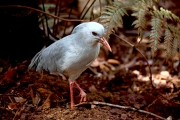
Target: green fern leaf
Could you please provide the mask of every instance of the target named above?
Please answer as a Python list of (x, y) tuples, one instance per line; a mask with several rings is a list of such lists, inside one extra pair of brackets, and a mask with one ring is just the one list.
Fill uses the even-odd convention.
[(165, 46), (167, 58), (168, 60), (171, 56), (171, 52), (172, 44), (173, 36), (171, 32), (167, 27), (165, 30), (165, 38), (164, 36), (165, 43), (164, 41), (165, 45)]
[(117, 29), (118, 25), (122, 25), (123, 23), (122, 16), (126, 15), (124, 14), (128, 15), (125, 9), (126, 8), (121, 7), (124, 5), (120, 2), (112, 2), (114, 3), (110, 6), (107, 6), (103, 9), (106, 10), (102, 12), (100, 19), (102, 21), (100, 21), (104, 26), (106, 30), (106, 38), (108, 39), (109, 36), (114, 28)]
[(163, 13), (164, 18), (166, 18), (172, 20), (174, 19), (175, 21), (179, 21), (179, 17), (172, 13), (171, 11), (167, 10), (166, 10), (161, 7), (160, 9), (161, 13), (162, 15)]
[(176, 36), (173, 40), (173, 43), (171, 56), (174, 57), (176, 54), (178, 49), (179, 43), (179, 41), (177, 37)]
[(154, 6), (154, 9), (153, 14), (157, 17), (163, 19), (168, 19), (173, 21), (173, 20), (177, 22), (180, 22), (180, 21), (179, 17), (172, 13), (172, 12), (161, 7), (160, 10), (157, 10)]
[(157, 50), (158, 46), (160, 42), (161, 34), (161, 28), (162, 24), (160, 19), (158, 18), (153, 17), (151, 20), (151, 24), (152, 28), (151, 27), (151, 32), (150, 36), (151, 44), (152, 55), (154, 56), (154, 54)]
[(130, 14), (133, 16), (137, 17), (137, 20), (136, 20), (131, 24), (136, 26), (133, 27), (138, 28), (138, 33), (141, 37), (142, 36), (144, 28), (145, 28), (146, 24), (146, 17), (145, 19), (146, 11), (143, 9), (138, 9), (140, 10), (136, 13)]

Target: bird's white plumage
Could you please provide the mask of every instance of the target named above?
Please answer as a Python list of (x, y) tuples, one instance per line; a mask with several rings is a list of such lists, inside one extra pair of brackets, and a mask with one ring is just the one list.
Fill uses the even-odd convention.
[[(37, 53), (32, 60), (30, 66), (29, 64), (29, 68), (31, 68), (36, 67), (36, 71), (43, 70), (47, 70), (51, 72), (58, 72), (67, 75), (69, 78), (69, 80), (74, 80), (85, 70), (86, 70), (95, 59), (98, 56), (100, 48), (100, 44), (97, 40), (104, 36), (104, 28), (101, 24), (94, 22), (86, 22), (76, 26), (71, 34), (55, 42), (46, 48)], [(92, 32), (98, 33), (96, 34), (98, 35), (93, 35)]]

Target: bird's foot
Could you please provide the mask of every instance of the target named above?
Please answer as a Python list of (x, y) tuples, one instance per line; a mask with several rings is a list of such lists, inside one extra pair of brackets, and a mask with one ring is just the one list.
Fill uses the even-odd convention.
[(81, 88), (80, 93), (81, 94), (79, 94), (81, 98), (80, 100), (80, 104), (82, 102), (86, 102), (86, 94)]
[(78, 89), (80, 92), (80, 94), (79, 94), (81, 98), (80, 101), (80, 103), (83, 102), (87, 101), (86, 100), (86, 94), (83, 90), (79, 85), (78, 83), (74, 82), (74, 84)]
[(83, 90), (79, 85), (79, 84), (74, 81), (70, 81), (69, 83), (70, 87), (70, 93), (71, 105), (71, 109), (75, 108), (74, 107), (74, 100), (73, 89), (73, 85), (75, 85), (77, 87), (80, 92), (80, 94), (79, 94), (81, 98), (80, 101), (80, 103), (83, 102), (87, 101), (86, 100), (86, 94)]

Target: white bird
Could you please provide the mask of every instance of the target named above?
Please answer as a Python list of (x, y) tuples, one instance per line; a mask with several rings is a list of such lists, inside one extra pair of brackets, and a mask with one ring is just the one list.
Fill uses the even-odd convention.
[(73, 88), (73, 84), (74, 85), (79, 89), (81, 98), (79, 102), (83, 102), (86, 101), (86, 94), (81, 88), (75, 80), (79, 77), (81, 73), (87, 69), (96, 58), (98, 56), (100, 49), (100, 43), (101, 43), (111, 52), (111, 48), (108, 43), (104, 37), (104, 27), (100, 24), (96, 22), (85, 22), (75, 27), (71, 34), (55, 42), (46, 48), (37, 53), (31, 61), (29, 68), (36, 68), (36, 71), (45, 70), (50, 72), (53, 73), (57, 72), (62, 74), (68, 77), (68, 78), (70, 89), (71, 108), (74, 108)]

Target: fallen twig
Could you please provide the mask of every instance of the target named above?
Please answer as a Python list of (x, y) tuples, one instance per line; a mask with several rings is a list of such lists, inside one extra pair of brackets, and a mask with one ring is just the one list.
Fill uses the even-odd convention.
[(85, 102), (78, 104), (75, 105), (75, 107), (82, 105), (90, 104), (91, 105), (104, 105), (112, 107), (120, 108), (125, 109), (129, 109), (135, 111), (137, 111), (143, 113), (148, 114), (163, 120), (167, 120), (167, 119), (153, 113), (143, 110), (138, 109), (128, 106), (124, 106), (112, 104), (103, 102), (94, 101), (92, 102)]
[(14, 117), (13, 120), (18, 120), (21, 114), (23, 113), (28, 102), (29, 101), (26, 101), (21, 108), (17, 111), (16, 112)]

